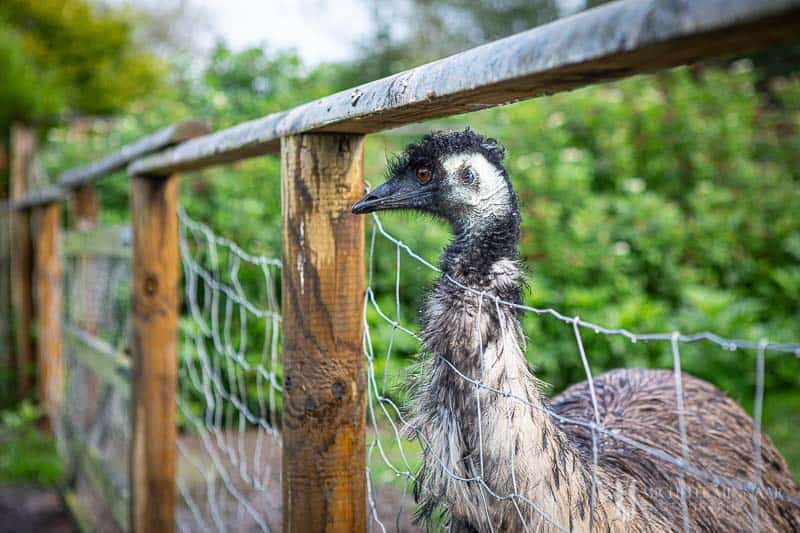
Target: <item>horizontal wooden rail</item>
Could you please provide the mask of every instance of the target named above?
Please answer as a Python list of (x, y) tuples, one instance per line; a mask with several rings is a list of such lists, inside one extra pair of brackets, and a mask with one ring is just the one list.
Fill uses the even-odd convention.
[(190, 140), (171, 149), (132, 162), (128, 173), (141, 175), (177, 172), (279, 151), (280, 137), (310, 132), (371, 133), (418, 121), (463, 113), (631, 75), (684, 64), (725, 54), (745, 52), (800, 39), (800, 0), (694, 0), (686, 2), (665, 2), (661, 0), (621, 0), (497, 41), (279, 113)]
[(33, 192), (31, 192), (22, 199), (8, 203), (9, 208), (18, 210), (31, 208), (46, 205), (60, 200), (65, 197), (65, 191), (60, 187), (56, 186), (52, 186), (42, 190)]
[(0, 203), (0, 209), (23, 209), (49, 202), (65, 193), (60, 188), (75, 188), (127, 166), (130, 175), (164, 175), (279, 152), (280, 137), (310, 132), (371, 133), (419, 121), (473, 111), (628, 76), (728, 54), (741, 53), (800, 40), (800, 0), (699, 0), (691, 2), (665, 2), (658, 0), (619, 0), (416, 68), (271, 115), (208, 134), (205, 121), (191, 120), (167, 127), (85, 167), (69, 170), (59, 177), (59, 186), (11, 203)]
[(83, 365), (91, 369), (102, 381), (116, 390), (125, 397), (130, 397), (131, 360), (128, 356), (115, 350), (111, 345), (87, 332), (71, 326), (65, 326), (64, 331), (66, 333), (65, 340), (71, 355)]
[(78, 188), (107, 176), (112, 173), (125, 168), (128, 164), (136, 159), (206, 133), (210, 131), (209, 122), (199, 119), (192, 119), (171, 125), (121, 148), (106, 157), (85, 166), (67, 170), (58, 177), (56, 184), (40, 191), (30, 193), (22, 199), (0, 203), (0, 210), (13, 210), (26, 209), (49, 203), (66, 197), (69, 190)]
[(125, 146), (101, 160), (79, 168), (68, 170), (59, 176), (58, 183), (62, 186), (68, 188), (74, 188), (96, 180), (116, 171), (123, 169), (130, 162), (149, 153), (157, 151), (208, 132), (210, 127), (205, 120), (193, 119), (168, 126), (131, 144)]
[[(130, 494), (126, 484), (126, 475), (118, 469), (118, 466), (103, 458), (93, 445), (86, 441), (86, 437), (81, 430), (70, 423), (68, 418), (64, 422), (65, 436), (73, 453), (72, 457), (78, 461), (72, 466), (81, 472), (90, 485), (95, 497), (100, 498), (119, 527), (121, 531), (130, 531), (129, 523), (128, 508), (130, 498)], [(68, 489), (65, 495), (69, 506), (77, 518), (82, 531), (92, 531), (98, 529), (97, 510), (89, 515), (86, 509), (78, 500), (76, 492)]]

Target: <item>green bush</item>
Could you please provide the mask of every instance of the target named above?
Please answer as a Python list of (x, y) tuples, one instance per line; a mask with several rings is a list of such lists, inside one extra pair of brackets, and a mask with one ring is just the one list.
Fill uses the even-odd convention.
[[(698, 74), (685, 68), (539, 99), (435, 123), (431, 128), (471, 128), (499, 139), (508, 149), (506, 164), (521, 200), (523, 228), (521, 251), (527, 265), (530, 290), (524, 299), (529, 306), (553, 308), (604, 326), (626, 328), (634, 332), (711, 331), (725, 337), (782, 342), (798, 342), (800, 267), (800, 151), (800, 79), (780, 81), (772, 87), (782, 106), (766, 106), (746, 61), (728, 71), (711, 70)], [(522, 319), (529, 342), (527, 354), (538, 374), (555, 392), (585, 378), (571, 325), (527, 312)], [(790, 354), (768, 354), (764, 424), (797, 473), (800, 469), (800, 453), (790, 429), (800, 422), (796, 406), (800, 400), (800, 359)], [(750, 410), (754, 397), (755, 353), (725, 350), (708, 342), (681, 346), (683, 370), (712, 382)], [(595, 375), (614, 367), (672, 367), (672, 356), (669, 342), (634, 344), (620, 337), (608, 337), (585, 329), (581, 334)], [(446, 241), (437, 222), (403, 215), (384, 216), (386, 227), (432, 262)], [(401, 315), (411, 320), (420, 302), (420, 288), (429, 285), (430, 273), (405, 258), (401, 271)], [(394, 309), (394, 249), (379, 239), (375, 288), (385, 309)], [(380, 136), (383, 145), (369, 156), (369, 176), (379, 175), (384, 151), (393, 153), (414, 137)], [(411, 358), (417, 345), (394, 343), (394, 353)], [(382, 327), (377, 338), (376, 354), (388, 344), (389, 327)]]
[(53, 438), (43, 433), (38, 429), (37, 424), (41, 417), (40, 410), (28, 402), (23, 402), (13, 410), (0, 411), (0, 484), (13, 484), (55, 486), (62, 478), (62, 467)]
[[(756, 77), (746, 61), (725, 70), (673, 70), (429, 123), (424, 126), (371, 136), (367, 146), (366, 173), (373, 186), (383, 179), (386, 154), (401, 150), (421, 130), (470, 127), (500, 140), (508, 148), (507, 167), (521, 199), (523, 227), (521, 251), (529, 270), (530, 291), (524, 298), (529, 306), (548, 307), (609, 327), (623, 327), (637, 332), (712, 331), (726, 337), (783, 342), (798, 341), (800, 278), (800, 79), (779, 80), (770, 88), (780, 105), (768, 104), (756, 88)], [(178, 78), (172, 97), (142, 106), (140, 112), (103, 127), (87, 138), (73, 138), (64, 130), (53, 130), (47, 150), (47, 165), (53, 172), (87, 160), (170, 122), (193, 116), (210, 117), (217, 127), (227, 126), (344, 88), (335, 68), (304, 69), (294, 56), (251, 51), (235, 55), (220, 47), (201, 81)], [(266, 157), (189, 174), (182, 181), (182, 202), (188, 213), (255, 253), (279, 256), (279, 163), (275, 157)], [(769, 354), (766, 371), (765, 427), (798, 473), (800, 453), (791, 429), (800, 423), (800, 361), (792, 355)], [(540, 377), (557, 391), (585, 378), (571, 325), (525, 312), (522, 322), (529, 339), (528, 355)], [(755, 354), (702, 343), (681, 347), (683, 369), (715, 384), (750, 410), (754, 393)], [(436, 274), (406, 256), (401, 256), (399, 309), (395, 309), (395, 247), (378, 238), (373, 284), (379, 305), (412, 326), (422, 297)], [(584, 331), (583, 338), (594, 374), (616, 367), (671, 367), (670, 343), (637, 343)], [(392, 331), (373, 310), (368, 315), (380, 374), (385, 370), (393, 396), (403, 401), (402, 379), (418, 347), (412, 339), (397, 335), (388, 364), (384, 358)], [(390, 214), (383, 217), (386, 227), (429, 261), (436, 262), (449, 233), (441, 224), (424, 217)], [(120, 179), (102, 183), (105, 220), (116, 222), (127, 217), (127, 183)]]

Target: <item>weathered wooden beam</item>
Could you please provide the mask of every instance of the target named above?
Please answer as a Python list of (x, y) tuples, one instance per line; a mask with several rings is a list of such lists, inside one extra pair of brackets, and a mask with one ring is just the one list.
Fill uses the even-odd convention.
[(58, 423), (63, 403), (63, 346), (61, 322), (62, 302), (62, 271), (58, 243), (61, 218), (60, 203), (54, 202), (36, 208), (34, 212), (36, 233), (35, 238), (35, 268), (37, 347), (37, 378), (40, 404), (43, 408), (46, 416), (45, 428), (52, 431)]
[(67, 193), (63, 188), (56, 186), (52, 186), (39, 191), (28, 193), (23, 197), (10, 203), (8, 208), (15, 210), (23, 210), (45, 205), (58, 201), (66, 197)]
[(126, 165), (137, 158), (209, 132), (208, 122), (197, 119), (193, 119), (169, 126), (149, 136), (143, 138), (114, 152), (108, 156), (89, 165), (68, 170), (59, 176), (58, 183), (39, 191), (24, 195), (11, 201), (0, 203), (0, 210), (22, 210), (50, 203), (57, 200), (68, 197), (70, 189), (80, 188), (126, 167)]
[(671, 67), (725, 54), (740, 53), (800, 39), (800, 0), (698, 0), (685, 2), (656, 0), (622, 0), (595, 8), (471, 50), (305, 104), (288, 111), (271, 115), (204, 136), (133, 162), (129, 171), (136, 173), (165, 173), (199, 168), (261, 154), (277, 152), (281, 136), (320, 131), (371, 133), (418, 121), (463, 113), (659, 69)]
[(208, 132), (210, 127), (205, 120), (192, 119), (166, 127), (129, 145), (123, 147), (104, 158), (86, 166), (68, 170), (59, 176), (58, 183), (62, 186), (68, 188), (74, 188), (91, 182), (124, 168), (131, 161), (146, 154), (156, 151)]
[(131, 221), (133, 237), (132, 278), (132, 323), (131, 346), (133, 367), (131, 412), (133, 420), (130, 469), (131, 497), (131, 530), (136, 533), (157, 531), (169, 533), (174, 530), (176, 438), (176, 408), (180, 263), (178, 243), (178, 176), (153, 178), (131, 176)]
[[(64, 437), (68, 443), (70, 455), (76, 462), (78, 476), (88, 483), (84, 486), (79, 479), (73, 490), (65, 490), (65, 499), (81, 532), (98, 531), (130, 531), (128, 512), (130, 501), (125, 475), (117, 468), (123, 465), (112, 464), (100, 454), (94, 446), (88, 442), (85, 432), (81, 429), (72, 425), (69, 419), (64, 419)], [(108, 524), (109, 516), (117, 524)]]
[(83, 185), (72, 190), (69, 200), (69, 212), (70, 224), (73, 229), (83, 231), (96, 228), (99, 220), (100, 204), (98, 196), (94, 189), (91, 185)]
[(364, 276), (363, 219), (351, 216), (350, 207), (363, 193), (363, 135), (308, 134), (284, 139), (282, 149), (282, 272), (282, 297), (284, 377), (283, 416), (283, 520), (285, 532), (363, 532), (366, 528), (365, 459), (365, 381), (362, 352)]
[[(31, 237), (31, 219), (29, 210), (13, 211), (11, 218), (11, 243), (13, 251), (11, 255), (12, 269), (11, 283), (14, 320), (15, 352), (15, 360), (17, 387), (17, 394), (19, 398), (27, 397), (33, 386), (33, 375), (35, 352), (34, 342), (31, 327), (33, 315), (33, 291), (32, 287), (33, 265), (33, 253)], [(16, 124), (12, 127), (11, 136), (10, 199), (14, 201), (23, 197), (27, 191), (28, 177), (36, 150), (36, 139), (34, 130), (25, 125)]]
[(63, 329), (65, 342), (69, 347), (70, 352), (81, 364), (91, 370), (99, 379), (126, 397), (130, 397), (131, 363), (126, 355), (117, 351), (106, 342), (81, 329), (67, 326)]

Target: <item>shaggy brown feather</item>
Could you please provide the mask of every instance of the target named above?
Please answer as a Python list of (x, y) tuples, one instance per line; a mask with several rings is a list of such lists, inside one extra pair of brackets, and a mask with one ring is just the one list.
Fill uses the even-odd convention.
[[(678, 458), (682, 450), (673, 371), (619, 368), (593, 379), (602, 427)], [(751, 419), (736, 403), (705, 381), (683, 373), (682, 377), (686, 431), (690, 465), (707, 473), (746, 484), (754, 481), (753, 441), (754, 427)], [(624, 479), (626, 492), (633, 492), (644, 516), (661, 516), (677, 531), (683, 530), (679, 490), (680, 468), (609, 435), (599, 434), (598, 482), (612, 487)], [(749, 531), (752, 523), (750, 494), (743, 490), (720, 486), (686, 473), (685, 481), (690, 528), (701, 531)], [(797, 486), (783, 458), (766, 435), (762, 434), (761, 455), (763, 486), (797, 499)], [(800, 506), (767, 496), (762, 492), (758, 493), (759, 520), (762, 531), (800, 531)], [(594, 416), (588, 381), (571, 386), (552, 400), (550, 406), (555, 413), (566, 418), (590, 421)], [(584, 426), (559, 423), (559, 427), (590, 470), (592, 463), (592, 431)]]

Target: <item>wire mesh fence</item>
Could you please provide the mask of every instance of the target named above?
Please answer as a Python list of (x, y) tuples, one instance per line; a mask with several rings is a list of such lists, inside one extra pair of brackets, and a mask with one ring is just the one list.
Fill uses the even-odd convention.
[(180, 530), (267, 531), (280, 529), (280, 507), (281, 441), (278, 433), (281, 386), (279, 285), (281, 260), (248, 254), (234, 243), (216, 235), (206, 226), (193, 220), (180, 211), (180, 246), (184, 277), (184, 297), (186, 312), (181, 322), (182, 345), (180, 355), (178, 404), (181, 429), (178, 445), (180, 456), (177, 484), (187, 511), (178, 513), (177, 520)]
[[(422, 527), (413, 521), (419, 502), (429, 506), (434, 528), (452, 528), (446, 495), (460, 494), (474, 506), (475, 520), (490, 531), (518, 525), (522, 530), (574, 530), (552, 486), (551, 506), (528, 481), (532, 461), (518, 450), (520, 439), (531, 438), (523, 417), (571, 435), (583, 477), (561, 479), (561, 485), (588, 495), (586, 517), (593, 525), (613, 512), (600, 505), (610, 497), (630, 502), (631, 487), (613, 486), (602, 470), (609, 457), (621, 450), (647, 465), (668, 465), (667, 487), (678, 518), (672, 529), (687, 529), (698, 511), (692, 507), (699, 483), (720, 496), (746, 499), (752, 529), (764, 529), (764, 512), (777, 501), (800, 507), (798, 494), (765, 478), (764, 448), (773, 449), (761, 438), (767, 357), (800, 357), (800, 345), (723, 338), (712, 333), (638, 333), (605, 327), (549, 309), (508, 302), (444, 276), (445, 282), (474, 299), (475, 338), (481, 364), (469, 367), (444, 359), (434, 372), (430, 366), (409, 367), (409, 355), (422, 351), (421, 333), (400, 299), (410, 289), (402, 276), (410, 267), (425, 270), (430, 280), (442, 274), (438, 267), (388, 231), (379, 217), (373, 215), (367, 237), (367, 288), (364, 300), (364, 351), (366, 370), (368, 508), (374, 531), (418, 531)], [(183, 531), (272, 531), (281, 529), (281, 406), (282, 385), (280, 259), (250, 253), (179, 211), (183, 274), (178, 409), (179, 414), (177, 527)], [(109, 513), (121, 528), (126, 526), (130, 423), (129, 408), (128, 311), (130, 304), (130, 235), (124, 227), (105, 232), (115, 236), (117, 245), (93, 254), (66, 252), (65, 269), (66, 396), (58, 440), (77, 486), (89, 509)], [(691, 408), (683, 403), (685, 387), (698, 387), (695, 379), (682, 374), (681, 347), (698, 343), (743, 354), (741, 371), (755, 365), (754, 432), (734, 443), (751, 463), (734, 473), (705, 466), (711, 453), (694, 440)], [(672, 358), (669, 373), (676, 447), (667, 447), (633, 431), (620, 431), (620, 421), (608, 424), (607, 392), (592, 373), (591, 352), (586, 349), (585, 335), (616, 336), (632, 343), (660, 343)], [(503, 345), (520, 339), (512, 316), (527, 314), (561, 323), (573, 333), (575, 351), (561, 356), (578, 358), (587, 378), (581, 411), (556, 398), (552, 403), (531, 392), (518, 365), (526, 360), (525, 344)], [(448, 443), (414, 411), (420, 390), (409, 387), (409, 377), (421, 371), (447, 375), (452, 387), (465, 392), (471, 410), (454, 419)], [(485, 319), (500, 331), (500, 345), (490, 345), (491, 332), (477, 326)], [(469, 457), (453, 457), (465, 440), (473, 447)], [(97, 479), (103, 477), (112, 497), (97, 494)], [(497, 369), (483, 367), (493, 349)]]
[[(618, 517), (618, 513), (659, 516), (650, 506), (655, 492), (664, 504), (674, 506), (673, 521), (661, 525), (670, 530), (690, 530), (710, 504), (746, 503), (746, 523), (754, 530), (773, 528), (765, 517), (769, 512), (800, 516), (800, 497), (791, 478), (765, 480), (764, 457), (777, 462), (772, 444), (763, 442), (761, 431), (765, 390), (764, 369), (768, 356), (800, 357), (800, 345), (724, 338), (713, 333), (638, 333), (599, 325), (549, 308), (538, 308), (500, 299), (493, 292), (463, 285), (387, 231), (379, 216), (373, 214), (368, 240), (368, 280), (365, 302), (364, 348), (368, 371), (368, 470), (373, 524), (382, 531), (398, 530), (408, 509), (398, 508), (393, 521), (380, 518), (373, 495), (378, 484), (391, 479), (425, 505), (435, 504), (432, 522), (437, 527), (458, 529), (448, 505), (456, 506), (461, 516), (472, 514), (471, 524), (481, 524), (480, 530), (570, 531), (582, 529), (566, 495), (588, 494), (588, 528), (618, 520), (636, 522), (636, 516)], [(424, 377), (409, 380), (407, 367), (391, 363), (410, 341), (419, 352), (423, 340), (417, 327), (401, 313), (402, 274), (412, 268), (426, 269), (471, 302), (474, 343), (477, 365), (433, 355), (415, 371)], [(688, 391), (695, 396), (701, 388), (713, 402), (723, 402), (709, 385), (682, 373), (681, 346), (700, 343), (711, 349), (742, 353), (736, 372), (755, 370), (754, 429), (749, 434), (743, 419), (726, 420), (712, 408), (705, 420), (697, 412), (709, 406), (684, 403)], [(528, 378), (524, 332), (514, 330), (517, 316), (527, 314), (561, 323), (573, 333), (575, 350), (558, 357), (577, 357), (587, 380), (550, 401), (543, 398), (531, 373)], [(659, 344), (671, 355), (672, 369), (649, 375), (633, 370), (616, 371), (600, 378), (592, 373), (591, 356), (585, 348), (584, 336), (592, 335), (624, 338), (632, 344)], [(644, 428), (615, 410), (612, 386), (638, 379), (638, 375), (658, 377), (665, 401), (650, 408), (670, 411), (659, 416), (671, 425), (668, 442), (659, 442)], [(605, 468), (626, 460), (666, 473), (651, 489), (610, 477)], [(430, 382), (449, 388), (454, 394), (436, 393), (437, 411), (450, 411), (449, 415), (433, 417), (435, 424), (414, 412), (426, 407), (408, 408), (421, 400), (407, 396), (421, 393), (419, 384)], [(728, 424), (730, 449), (722, 450), (702, 440), (700, 423)], [(741, 461), (727, 469), (715, 464), (714, 453), (731, 452)], [(395, 279), (390, 297), (376, 289), (378, 277)], [(548, 453), (546, 440), (560, 448), (560, 461), (535, 458)], [(568, 435), (568, 444), (542, 431), (531, 430), (531, 425)], [(585, 468), (561, 469), (565, 459), (583, 463)], [(725, 398), (725, 409), (747, 416), (738, 406)], [(452, 416), (449, 432), (437, 426)], [(443, 314), (464, 312), (462, 308), (438, 310)], [(497, 330), (493, 344), (486, 322)], [(537, 471), (537, 463), (547, 465), (548, 472)], [(602, 508), (611, 500), (617, 509)]]
[[(75, 494), (85, 509), (96, 516), (96, 523), (111, 529), (127, 525), (128, 461), (131, 434), (130, 403), (130, 365), (128, 339), (131, 282), (130, 259), (130, 232), (126, 227), (116, 227), (93, 234), (72, 233), (67, 236), (64, 263), (64, 306), (63, 317), (65, 346), (64, 353), (64, 399), (61, 419), (55, 428), (61, 455), (67, 460), (67, 472), (75, 487)], [(82, 249), (87, 237), (112, 244), (102, 249)]]

